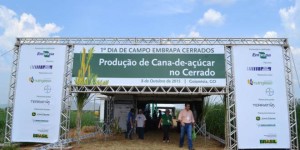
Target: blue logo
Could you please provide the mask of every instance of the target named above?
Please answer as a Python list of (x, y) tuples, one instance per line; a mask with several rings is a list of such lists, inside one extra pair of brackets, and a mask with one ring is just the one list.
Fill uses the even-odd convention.
[(53, 67), (53, 65), (32, 65), (31, 64), (30, 69), (52, 69)]
[(247, 70), (250, 71), (271, 71), (271, 67), (247, 67)]

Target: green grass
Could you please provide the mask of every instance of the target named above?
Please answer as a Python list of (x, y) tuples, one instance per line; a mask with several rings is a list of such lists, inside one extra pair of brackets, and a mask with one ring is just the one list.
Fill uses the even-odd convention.
[[(81, 123), (81, 127), (86, 126), (91, 126), (95, 125), (96, 118), (93, 111), (85, 111), (87, 112), (83, 112), (82, 117)], [(76, 111), (71, 111), (70, 118), (70, 128), (76, 128)]]
[(5, 127), (6, 117), (6, 113), (4, 109), (0, 109), (0, 143), (3, 143), (4, 141)]
[(300, 133), (300, 105), (298, 101), (296, 108), (297, 125), (298, 137), (298, 143), (300, 143), (300, 137), (299, 139)]
[(207, 131), (221, 138), (225, 139), (225, 108), (224, 104), (210, 104), (208, 110), (205, 121), (206, 121), (206, 125)]

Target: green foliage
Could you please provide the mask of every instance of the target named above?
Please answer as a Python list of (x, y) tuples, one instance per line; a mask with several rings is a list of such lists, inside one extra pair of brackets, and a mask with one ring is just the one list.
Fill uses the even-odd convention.
[(297, 104), (296, 109), (297, 123), (298, 137), (298, 143), (300, 143), (300, 137), (299, 139), (300, 131), (300, 104), (298, 101)]
[(5, 123), (6, 119), (5, 121), (6, 117), (6, 113), (4, 109), (0, 109), (0, 143), (3, 143), (4, 141), (5, 127)]
[[(98, 81), (97, 79), (97, 75), (91, 72), (90, 62), (93, 56), (94, 48), (90, 48), (88, 51), (88, 54), (86, 54), (86, 50), (84, 47), (81, 54), (81, 63), (80, 67), (78, 71), (77, 77), (75, 79), (75, 84), (78, 85), (107, 85), (108, 83), (108, 81)], [(76, 98), (77, 96), (77, 102), (76, 100), (77, 106), (76, 124), (77, 132), (77, 137), (79, 138), (82, 125), (82, 110), (85, 104), (88, 102), (90, 94), (88, 93), (77, 93)], [(80, 139), (78, 139), (78, 144), (80, 143)]]
[(112, 126), (112, 132), (116, 134), (118, 134), (122, 133), (122, 130), (119, 125), (119, 118), (117, 119), (115, 118), (113, 123)]
[[(95, 125), (95, 121), (96, 119), (93, 111), (84, 111), (82, 114), (82, 118), (81, 123), (82, 127), (85, 126), (91, 126)], [(76, 128), (76, 111), (71, 111), (70, 118), (70, 128), (73, 129), (71, 128)]]
[(207, 111), (205, 122), (206, 120), (206, 125), (207, 131), (221, 138), (225, 139), (225, 108), (224, 104), (220, 104), (216, 103), (218, 104), (210, 104), (208, 107), (208, 113)]

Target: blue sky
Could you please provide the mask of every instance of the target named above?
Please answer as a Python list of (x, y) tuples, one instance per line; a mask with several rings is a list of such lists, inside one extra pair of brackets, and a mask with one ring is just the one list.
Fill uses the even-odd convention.
[[(78, 0), (57, 0), (45, 1), (29, 0), (25, 1), (17, 0), (4, 0), (0, 2), (0, 55), (13, 48), (16, 37), (45, 37), (49, 36), (72, 37), (226, 37), (247, 37), (251, 38), (258, 37), (284, 37), (288, 38), (293, 52), (297, 69), (300, 74), (300, 62), (299, 58), (300, 54), (300, 4), (299, 0), (196, 0), (122, 0), (118, 1), (110, 0), (105, 1), (93, 0), (86, 1)], [(10, 70), (12, 53), (10, 52), (0, 57), (0, 104), (7, 102), (10, 76)], [(300, 89), (298, 84), (296, 84), (296, 95), (300, 98)]]

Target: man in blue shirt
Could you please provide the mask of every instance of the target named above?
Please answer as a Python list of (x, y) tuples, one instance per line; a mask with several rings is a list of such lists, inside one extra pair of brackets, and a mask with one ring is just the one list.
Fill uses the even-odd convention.
[(132, 140), (132, 136), (134, 121), (134, 110), (132, 107), (130, 111), (128, 114), (127, 119), (127, 124), (126, 122), (127, 126), (127, 131), (125, 136), (126, 140), (128, 137), (131, 141)]

